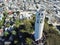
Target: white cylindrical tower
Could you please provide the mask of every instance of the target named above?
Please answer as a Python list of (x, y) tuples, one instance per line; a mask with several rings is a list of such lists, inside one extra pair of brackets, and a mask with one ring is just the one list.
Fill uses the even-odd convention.
[(43, 31), (44, 23), (45, 16), (44, 11), (45, 13), (44, 9), (39, 9), (41, 10), (37, 10), (36, 15), (35, 28), (35, 36), (34, 34), (35, 38), (35, 41), (41, 40)]

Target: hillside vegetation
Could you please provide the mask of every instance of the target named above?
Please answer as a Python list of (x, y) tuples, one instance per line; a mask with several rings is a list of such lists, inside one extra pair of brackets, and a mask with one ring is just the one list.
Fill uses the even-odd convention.
[(45, 45), (60, 45), (60, 35), (56, 29), (54, 28), (52, 24), (49, 24), (47, 23), (48, 19), (46, 17), (45, 21), (44, 30), (44, 34), (46, 38), (45, 43)]

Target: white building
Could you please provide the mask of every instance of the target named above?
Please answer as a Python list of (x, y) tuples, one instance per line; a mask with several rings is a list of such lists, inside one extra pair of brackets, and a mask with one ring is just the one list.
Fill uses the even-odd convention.
[(10, 45), (11, 43), (12, 42), (6, 41), (5, 40), (4, 45)]
[(4, 34), (3, 29), (0, 29), (0, 36), (4, 36), (2, 35)]
[(36, 15), (35, 28), (35, 36), (34, 34), (35, 38), (35, 41), (41, 40), (43, 31), (44, 24), (45, 14), (43, 13), (45, 13), (44, 9), (41, 9), (37, 11)]
[(27, 11), (24, 11), (20, 12), (20, 19), (26, 18), (27, 19), (31, 19), (32, 14), (30, 13), (32, 12)]
[(0, 12), (0, 20), (2, 20), (3, 16), (2, 12), (1, 14)]
[(35, 2), (39, 2), (41, 0), (35, 0)]

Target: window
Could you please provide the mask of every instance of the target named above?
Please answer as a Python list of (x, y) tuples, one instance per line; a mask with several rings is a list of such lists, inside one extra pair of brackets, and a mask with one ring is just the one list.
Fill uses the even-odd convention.
[(44, 11), (44, 9), (39, 9), (42, 11)]
[(56, 8), (56, 6), (52, 6), (55, 8)]
[(39, 22), (42, 23), (42, 21)]
[(40, 18), (40, 13), (38, 13), (37, 18)]
[(41, 18), (40, 23), (42, 23), (43, 19), (42, 20)]
[(37, 19), (37, 23), (39, 23), (39, 19)]
[(43, 15), (43, 13), (40, 14)]
[(37, 14), (40, 15), (40, 13)]
[(57, 9), (56, 12), (55, 10), (56, 14), (58, 14)]

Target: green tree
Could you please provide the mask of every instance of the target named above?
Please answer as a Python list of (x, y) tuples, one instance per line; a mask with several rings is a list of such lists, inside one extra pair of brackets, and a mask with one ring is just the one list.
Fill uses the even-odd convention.
[(9, 34), (6, 30), (4, 33), (4, 36), (8, 36)]
[(5, 17), (8, 15), (8, 12), (5, 10), (3, 14)]
[(16, 31), (14, 30), (10, 33), (12, 33), (12, 35), (16, 35)]
[(26, 44), (29, 45), (34, 45), (32, 44), (33, 40), (29, 38), (26, 38)]
[(46, 37), (45, 44), (46, 45), (60, 45), (60, 37), (59, 39), (60, 35), (57, 30), (52, 26), (54, 25), (50, 25), (48, 24), (46, 18), (45, 20), (44, 29), (44, 33)]
[(18, 42), (18, 40), (14, 40), (14, 44), (17, 44)]
[(26, 32), (31, 33), (32, 31), (31, 32), (32, 29), (31, 28), (32, 26), (29, 20), (24, 20), (24, 23)]
[(15, 20), (15, 24), (17, 28), (18, 26), (19, 28), (20, 22), (19, 20)]
[(4, 22), (4, 20), (0, 20), (0, 28), (3, 26)]

